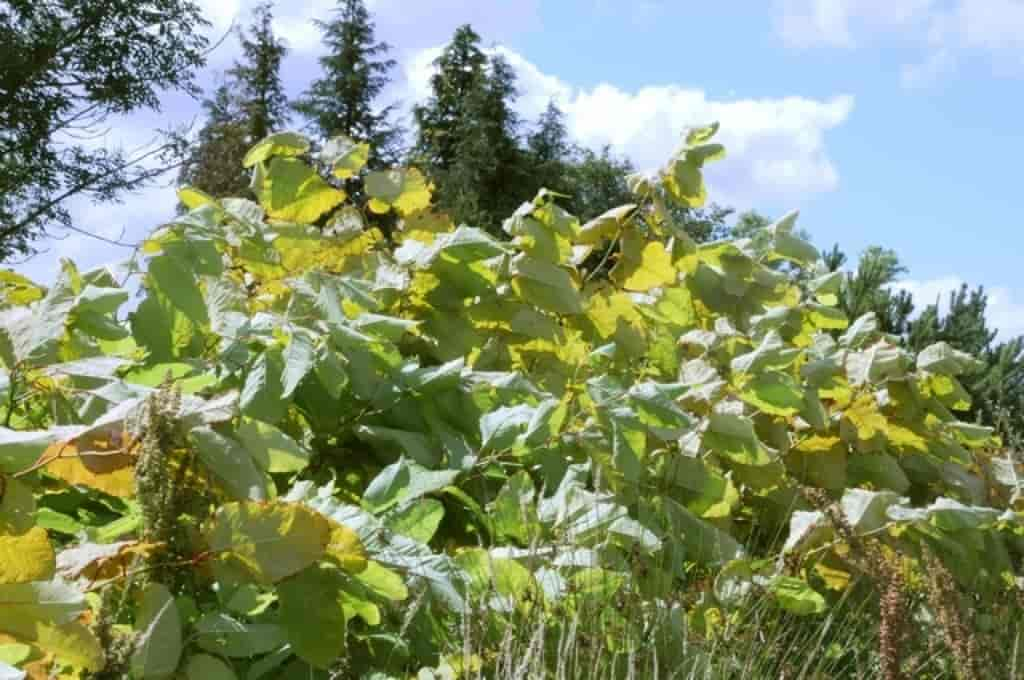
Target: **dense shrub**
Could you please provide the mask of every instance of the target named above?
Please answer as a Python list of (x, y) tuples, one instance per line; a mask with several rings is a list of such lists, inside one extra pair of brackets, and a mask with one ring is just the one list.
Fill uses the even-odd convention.
[[(582, 225), (546, 191), (508, 217), (505, 242), (430, 209), (430, 186), (415, 168), (365, 173), (366, 146), (336, 138), (315, 151), (298, 134), (273, 134), (247, 155), (256, 202), (181, 190), (188, 212), (155, 231), (144, 246), (141, 291), (122, 320), (133, 286), (109, 268), (80, 273), (70, 261), (48, 289), (5, 272), (0, 327), (5, 428), (0, 431), (0, 652), (8, 664), (44, 674), (49, 666), (101, 677), (368, 677), (535, 676), (558, 666), (580, 677), (622, 676), (642, 661), (644, 674), (711, 669), (711, 649), (754, 620), (767, 649), (788, 653), (805, 642), (839, 671), (857, 666), (803, 624), (848, 608), (851, 596), (881, 619), (880, 645), (870, 662), (890, 677), (910, 658), (908, 620), (929, 621), (960, 674), (981, 673), (984, 660), (971, 610), (996, 614), (1020, 594), (1021, 476), (987, 429), (956, 419), (970, 405), (957, 379), (975, 360), (940, 343), (912, 356), (879, 331), (871, 314), (849, 322), (836, 308), (840, 275), (826, 271), (816, 249), (794, 233), (794, 213), (751, 239), (695, 244), (671, 216), (705, 201), (702, 166), (725, 155), (712, 127), (690, 130), (681, 149), (658, 174), (629, 178), (635, 201)], [(360, 174), (365, 195), (356, 206), (339, 187)]]

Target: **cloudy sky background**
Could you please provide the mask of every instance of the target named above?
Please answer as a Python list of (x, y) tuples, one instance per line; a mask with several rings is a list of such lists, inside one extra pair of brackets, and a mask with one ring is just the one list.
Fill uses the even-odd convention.
[[(552, 98), (563, 108), (575, 140), (592, 147), (607, 144), (645, 170), (664, 162), (686, 126), (720, 120), (729, 157), (709, 170), (710, 195), (714, 201), (775, 216), (795, 207), (819, 248), (838, 242), (853, 257), (873, 243), (895, 248), (911, 271), (901, 287), (913, 291), (920, 307), (964, 282), (985, 285), (990, 293), (990, 320), (1007, 338), (1024, 332), (1024, 225), (1017, 205), (1024, 145), (1020, 116), (1024, 75), (1024, 0), (723, 0), (713, 5), (686, 0), (368, 0), (381, 38), (391, 43), (399, 66), (385, 99), (409, 107), (427, 95), (431, 63), (459, 23), (472, 23), (489, 48), (506, 55), (519, 76), (519, 114), (532, 121)], [(110, 238), (136, 241), (174, 212), (174, 187), (162, 185), (128, 197), (120, 205), (73, 204), (77, 227)], [(329, 16), (334, 0), (280, 0), (276, 28), (292, 48), (283, 73), (290, 95), (298, 95), (318, 73), (319, 33), (310, 21)], [(94, 143), (136, 148), (152, 138), (154, 129), (200, 121), (197, 101), (168, 94), (159, 113), (145, 112), (115, 122)], [(18, 268), (41, 281), (51, 280), (63, 256), (87, 267), (123, 259), (129, 251), (74, 234), (42, 244), (46, 251)], [(199, 0), (219, 37), (236, 21), (246, 23), (255, 0)], [(209, 87), (238, 54), (237, 41), (229, 37), (214, 53), (200, 83)]]

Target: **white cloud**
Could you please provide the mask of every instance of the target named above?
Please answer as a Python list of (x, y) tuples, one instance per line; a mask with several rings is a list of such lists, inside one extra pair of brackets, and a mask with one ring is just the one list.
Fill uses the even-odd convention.
[[(138, 192), (126, 195), (120, 203), (94, 204), (82, 199), (72, 200), (68, 206), (72, 214), (76, 228), (111, 241), (126, 243), (139, 243), (149, 235), (157, 226), (173, 217), (177, 201), (175, 189), (165, 184), (151, 186)], [(57, 227), (52, 230), (53, 237), (39, 244), (43, 251), (15, 269), (39, 282), (47, 283), (54, 280), (60, 267), (60, 260), (66, 258), (75, 262), (79, 269), (85, 271), (104, 265), (117, 263), (132, 256), (132, 247), (117, 245), (73, 231)]]
[[(520, 93), (517, 110), (527, 121), (534, 120), (552, 99), (565, 111), (570, 132), (582, 144), (595, 147), (607, 144), (646, 171), (661, 166), (677, 146), (684, 128), (717, 120), (721, 123), (720, 141), (728, 148), (729, 159), (708, 167), (708, 175), (715, 200), (746, 207), (766, 198), (794, 199), (836, 188), (840, 174), (826, 150), (825, 133), (847, 121), (855, 102), (852, 96), (839, 96), (826, 100), (792, 97), (753, 99), (712, 99), (702, 90), (673, 85), (647, 86), (631, 92), (606, 82), (591, 88), (579, 88), (543, 71), (513, 50), (499, 46), (497, 50), (515, 67)], [(428, 97), (432, 62), (441, 48), (430, 48), (413, 55), (404, 65), (411, 100)]]
[[(988, 298), (986, 317), (990, 328), (998, 330), (997, 341), (1006, 341), (1024, 334), (1024, 294), (1020, 291), (1015, 291), (1005, 286), (985, 288)], [(914, 299), (917, 313), (921, 312), (927, 305), (938, 303), (940, 314), (948, 311), (950, 293), (964, 285), (965, 281), (957, 276), (947, 276), (926, 280), (904, 280), (894, 284), (893, 288), (910, 292)]]
[(789, 46), (797, 47), (829, 46), (834, 47), (855, 47), (858, 43), (857, 34), (863, 31), (874, 31), (898, 29), (918, 22), (923, 14), (936, 4), (936, 0), (781, 0), (778, 4), (778, 31)]
[(973, 53), (987, 56), (994, 65), (1018, 71), (1024, 66), (1024, 0), (777, 0), (777, 29), (786, 45), (793, 47), (838, 47), (849, 48), (885, 40), (917, 47), (921, 53), (920, 58), (902, 67), (901, 80), (905, 86), (918, 87), (931, 83), (939, 76), (950, 71), (961, 56)]

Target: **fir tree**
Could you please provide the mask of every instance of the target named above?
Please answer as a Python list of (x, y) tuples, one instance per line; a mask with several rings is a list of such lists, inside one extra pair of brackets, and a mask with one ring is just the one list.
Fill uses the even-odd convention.
[(214, 196), (244, 196), (248, 193), (249, 178), (242, 166), (243, 157), (255, 143), (288, 123), (288, 104), (280, 74), (281, 64), (288, 50), (272, 30), (272, 3), (263, 3), (255, 9), (250, 34), (238, 31), (243, 56), (227, 73), (224, 80), (203, 104), (206, 120), (190, 155), (179, 174), (179, 183), (193, 185)]
[(458, 28), (451, 42), (434, 63), (436, 71), (431, 78), (432, 97), (423, 105), (416, 107), (414, 114), (418, 132), (415, 154), (419, 162), (435, 176), (450, 169), (455, 162), (458, 144), (457, 130), (465, 119), (470, 96), (481, 87), (485, 76), (487, 57), (479, 47), (480, 37), (468, 24)]
[(433, 97), (415, 112), (419, 130), (415, 159), (429, 173), (435, 184), (437, 204), (449, 211), (457, 222), (467, 222), (501, 235), (500, 225), (522, 202), (534, 195), (524, 163), (525, 155), (519, 147), (518, 132), (521, 122), (511, 107), (517, 95), (515, 74), (509, 63), (498, 54), (488, 58), (479, 47), (480, 37), (468, 26), (461, 26), (436, 63), (437, 71), (431, 81)]
[(390, 73), (397, 63), (386, 56), (390, 50), (388, 43), (376, 41), (375, 28), (363, 0), (340, 0), (331, 21), (316, 21), (323, 34), (323, 42), (329, 52), (320, 61), (324, 75), (313, 82), (294, 107), (324, 139), (340, 135), (369, 143), (371, 147), (369, 165), (373, 170), (394, 165), (401, 154), (401, 129), (391, 122), (395, 106), (390, 105), (378, 110), (375, 103), (390, 82)]
[(248, 119), (252, 141), (256, 142), (284, 126), (288, 120), (288, 102), (280, 74), (282, 62), (287, 53), (286, 45), (273, 33), (273, 2), (265, 2), (255, 8), (249, 36), (243, 31), (239, 31), (243, 58), (229, 72), (229, 76), (237, 85), (243, 112)]
[(577, 150), (570, 140), (564, 114), (554, 101), (551, 101), (537, 121), (533, 131), (527, 136), (525, 152), (528, 158), (531, 173), (528, 179), (535, 190), (545, 188), (560, 193), (569, 194), (571, 190), (569, 173), (573, 158)]
[(572, 154), (573, 146), (569, 139), (564, 113), (555, 102), (551, 101), (538, 119), (535, 130), (527, 138), (527, 148), (533, 162), (540, 165), (556, 162), (563, 162)]
[(248, 173), (242, 166), (241, 162), (251, 145), (251, 132), (239, 99), (235, 96), (233, 82), (225, 81), (217, 87), (212, 97), (203, 101), (203, 108), (207, 117), (189, 157), (179, 173), (179, 184), (195, 186), (214, 196), (243, 196), (247, 194), (250, 180)]
[[(868, 312), (874, 312), (881, 330), (901, 337), (908, 331), (910, 318), (914, 308), (912, 297), (907, 291), (894, 290), (890, 287), (907, 269), (894, 251), (876, 246), (871, 246), (861, 255), (856, 271), (847, 275), (840, 300), (840, 307), (851, 321)], [(836, 259), (838, 255), (833, 253), (831, 258)]]

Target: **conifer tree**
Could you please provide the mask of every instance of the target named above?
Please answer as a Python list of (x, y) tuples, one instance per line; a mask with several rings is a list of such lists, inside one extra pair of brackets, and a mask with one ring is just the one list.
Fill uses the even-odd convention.
[(249, 177), (242, 167), (243, 157), (255, 143), (287, 124), (289, 107), (280, 73), (281, 66), (288, 49), (272, 30), (273, 4), (268, 2), (255, 7), (250, 32), (238, 31), (243, 57), (235, 63), (211, 97), (204, 100), (203, 105), (207, 118), (190, 155), (179, 174), (179, 183), (192, 185), (216, 196), (238, 196), (248, 194)]
[(228, 76), (238, 85), (238, 96), (241, 100), (243, 113), (248, 117), (251, 135), (254, 142), (283, 127), (288, 121), (288, 101), (281, 78), (281, 64), (288, 51), (286, 45), (273, 33), (273, 2), (265, 2), (255, 7), (249, 36), (243, 31), (239, 32), (243, 60), (236, 62)]
[(572, 151), (572, 145), (569, 139), (564, 113), (554, 101), (550, 101), (545, 110), (538, 119), (535, 130), (527, 138), (527, 148), (534, 162), (541, 164), (565, 161), (570, 155)]
[(458, 28), (452, 41), (435, 63), (437, 71), (431, 80), (433, 96), (415, 111), (419, 134), (414, 159), (429, 173), (435, 184), (438, 205), (451, 212), (455, 221), (473, 224), (499, 234), (502, 221), (533, 193), (523, 162), (525, 156), (519, 146), (518, 133), (521, 122), (511, 107), (517, 95), (515, 74), (510, 64), (498, 53), (489, 58), (479, 46), (480, 38), (469, 25)]
[(251, 145), (252, 134), (240, 101), (235, 95), (233, 81), (223, 81), (216, 89), (212, 97), (203, 101), (203, 108), (208, 118), (198, 134), (198, 138), (186, 163), (179, 174), (179, 184), (195, 186), (215, 196), (243, 196), (248, 194), (249, 177), (241, 162)]
[(389, 105), (378, 110), (376, 102), (390, 81), (390, 73), (397, 63), (386, 56), (390, 50), (389, 44), (376, 40), (375, 27), (363, 0), (340, 0), (331, 21), (316, 21), (323, 34), (323, 42), (329, 52), (319, 60), (324, 74), (313, 82), (294, 107), (324, 139), (341, 135), (370, 144), (371, 154), (368, 164), (372, 170), (394, 165), (401, 154), (401, 129), (392, 121), (395, 105)]
[(470, 96), (482, 85), (488, 60), (480, 47), (480, 36), (467, 24), (457, 29), (451, 42), (434, 63), (436, 70), (430, 81), (432, 96), (425, 104), (416, 107), (414, 113), (418, 133), (415, 152), (418, 162), (435, 176), (448, 171), (455, 162), (458, 143), (457, 129), (465, 117)]

